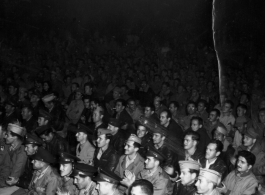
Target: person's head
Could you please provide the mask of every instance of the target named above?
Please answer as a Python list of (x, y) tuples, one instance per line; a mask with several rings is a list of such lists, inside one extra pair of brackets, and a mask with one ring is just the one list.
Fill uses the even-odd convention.
[(176, 112), (177, 112), (177, 111), (179, 107), (179, 105), (177, 101), (171, 101), (169, 105), (169, 110), (171, 113), (172, 114)]
[(18, 125), (14, 124), (8, 124), (7, 130), (5, 136), (5, 140), (6, 144), (10, 144), (11, 145), (16, 143), (23, 142), (23, 138), (25, 134), (26, 129)]
[(212, 192), (220, 182), (221, 180), (221, 174), (216, 171), (209, 169), (201, 169), (199, 174), (198, 179), (195, 185), (196, 185), (197, 189), (197, 193), (200, 194), (208, 194)]
[(10, 114), (14, 112), (15, 110), (15, 102), (9, 101), (11, 102), (7, 102), (5, 106), (5, 110), (6, 114)]
[(244, 133), (243, 131), (244, 136), (243, 139), (243, 145), (247, 147), (252, 147), (256, 142), (259, 136), (255, 131), (255, 129), (251, 127), (250, 127), (246, 129)]
[(16, 84), (12, 84), (11, 86), (10, 84), (8, 90), (10, 95), (13, 95), (17, 93), (18, 88)]
[(38, 145), (30, 143), (29, 144), (25, 144), (25, 151), (28, 156), (34, 155), (37, 151), (38, 149)]
[(60, 164), (60, 174), (62, 177), (65, 176), (69, 175), (72, 171), (73, 167), (73, 165), (70, 161), (70, 163), (64, 164)]
[(217, 122), (215, 121), (219, 120), (219, 118), (221, 114), (219, 110), (218, 109), (214, 109), (210, 111), (209, 116), (209, 121), (212, 122)]
[[(40, 100), (40, 94), (36, 92), (33, 92), (30, 97), (30, 102), (34, 104), (35, 103), (39, 102)], [(31, 92), (30, 90), (29, 92)]]
[(222, 125), (219, 125), (219, 127), (218, 125), (214, 131), (213, 136), (215, 140), (218, 140), (222, 142), (223, 143), (226, 138), (227, 132), (226, 127)]
[(79, 84), (75, 82), (74, 81), (71, 85), (71, 91), (74, 92), (78, 89), (79, 89)]
[(231, 100), (227, 100), (223, 103), (222, 112), (225, 113), (231, 113), (233, 109), (234, 104), (233, 103)]
[(160, 133), (153, 133), (153, 138), (152, 136), (153, 142), (153, 143), (158, 145), (164, 142), (164, 141), (166, 137), (164, 134)]
[(51, 90), (51, 85), (49, 81), (45, 81), (44, 83), (43, 81), (43, 87), (44, 91), (48, 91)]
[(249, 103), (250, 99), (250, 95), (246, 93), (242, 93), (244, 94), (241, 94), (240, 101), (239, 100), (240, 104), (245, 104)]
[(112, 135), (110, 131), (108, 130), (103, 129), (99, 129), (98, 134), (97, 141), (96, 139), (97, 147), (100, 148), (107, 147), (109, 144), (112, 138)]
[(23, 119), (26, 120), (28, 120), (32, 117), (33, 113), (33, 108), (30, 106), (24, 106), (22, 109), (22, 110), (21, 114)]
[(191, 129), (194, 131), (198, 131), (201, 127), (202, 129), (203, 123), (203, 121), (201, 117), (199, 117), (195, 116), (191, 118)]
[(264, 124), (265, 122), (265, 108), (261, 108), (259, 111), (259, 121)]
[(124, 152), (125, 150), (125, 155), (135, 155), (138, 151), (141, 146), (141, 139), (136, 136), (137, 135), (132, 134), (131, 135), (125, 143)]
[(119, 130), (121, 125), (121, 121), (120, 121), (117, 119), (111, 118), (109, 121), (108, 126), (107, 130), (108, 128), (110, 130), (112, 135), (115, 135)]
[(84, 88), (84, 93), (87, 95), (91, 95), (93, 92), (93, 86), (95, 86), (91, 83), (85, 83)]
[(90, 104), (91, 110), (95, 110), (96, 108), (100, 106), (100, 100), (98, 98), (94, 98), (90, 100)]
[(169, 125), (171, 118), (172, 118), (171, 113), (169, 110), (165, 110), (161, 112), (160, 115), (160, 124), (166, 127)]
[(43, 132), (40, 134), (40, 139), (41, 137), (43, 141), (46, 142), (51, 142), (54, 136), (54, 133), (52, 128), (50, 127), (48, 128)]
[(194, 161), (179, 161), (180, 169), (180, 173), (181, 183), (185, 186), (192, 184), (195, 181), (199, 174), (200, 164), (198, 162)]
[(76, 90), (75, 93), (75, 100), (82, 100), (83, 95), (81, 91), (82, 90)]
[(121, 95), (120, 88), (116, 87), (115, 87), (113, 91), (113, 99), (115, 100), (119, 99)]
[(37, 121), (38, 125), (39, 126), (43, 126), (48, 124), (49, 122), (50, 121), (46, 118), (42, 116), (39, 116)]
[(245, 115), (247, 111), (247, 106), (243, 104), (239, 104), (237, 107), (237, 116), (240, 117)]
[(118, 113), (122, 112), (125, 108), (126, 107), (126, 103), (125, 100), (121, 99), (117, 99), (119, 100), (116, 100), (116, 104), (115, 109), (116, 107), (116, 112)]
[(93, 115), (92, 118), (94, 123), (102, 122), (105, 112), (103, 107), (100, 106), (98, 107), (93, 111)]
[(136, 103), (134, 99), (129, 99), (128, 102), (128, 106), (129, 110), (133, 112), (134, 110), (135, 112), (136, 107)]
[(197, 132), (193, 131), (189, 131), (185, 133), (184, 140), (184, 149), (186, 150), (195, 149), (199, 143), (200, 139), (200, 135)]
[(206, 100), (201, 99), (200, 101), (199, 99), (198, 106), (198, 112), (200, 112), (200, 113), (205, 111), (207, 106), (207, 104)]
[(33, 165), (33, 169), (37, 170), (41, 170), (42, 168), (47, 166), (48, 164), (45, 162), (38, 160), (34, 160), (36, 159), (32, 160)]
[(121, 88), (121, 95), (124, 95), (128, 93), (128, 87), (126, 85), (122, 85)]
[(147, 119), (148, 118), (154, 113), (155, 109), (154, 105), (152, 104), (147, 104), (145, 107), (144, 111), (144, 115)]
[(195, 113), (196, 111), (196, 103), (191, 101), (187, 104), (187, 108), (186, 106), (188, 115), (191, 115)]
[(143, 138), (148, 132), (146, 127), (142, 125), (138, 125), (137, 130), (137, 135), (139, 138)]
[(86, 109), (90, 109), (91, 107), (90, 108), (90, 103), (91, 97), (88, 95), (84, 95), (82, 99), (83, 99), (84, 105)]
[(208, 145), (206, 151), (205, 158), (208, 160), (214, 159), (218, 157), (221, 153), (223, 149), (223, 145), (221, 141), (217, 140), (211, 140)]
[(85, 143), (83, 142), (87, 141), (87, 133), (83, 132), (77, 132), (76, 134), (76, 138), (79, 143)]
[(153, 101), (155, 109), (158, 110), (160, 108), (161, 104), (161, 98), (157, 96), (154, 98), (154, 103)]
[(129, 191), (129, 195), (153, 195), (154, 192), (153, 185), (150, 181), (144, 179), (141, 179), (137, 180), (130, 186)]
[(19, 90), (19, 99), (22, 100), (27, 96), (28, 92), (28, 90), (26, 88), (22, 87), (20, 87)]
[(256, 159), (255, 155), (252, 153), (248, 151), (244, 150), (239, 152), (238, 151), (237, 164), (237, 171), (242, 172), (240, 173), (247, 172), (254, 166)]

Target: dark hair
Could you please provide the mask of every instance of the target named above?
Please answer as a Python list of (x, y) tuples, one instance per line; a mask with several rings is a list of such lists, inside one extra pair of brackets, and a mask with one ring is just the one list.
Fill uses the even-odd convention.
[(136, 142), (133, 143), (134, 148), (136, 148), (140, 149), (141, 146), (142, 145)]
[(199, 124), (199, 125), (203, 125), (203, 119), (202, 118), (197, 116), (193, 116), (190, 121), (192, 122), (193, 120), (197, 120)]
[(90, 82), (88, 82), (84, 84), (84, 90), (86, 86), (88, 86), (93, 89), (94, 88), (94, 84)]
[(24, 105), (22, 108), (22, 109), (27, 108), (28, 111), (32, 113), (30, 114), (33, 114), (34, 110), (32, 106), (28, 105)]
[(49, 81), (45, 81), (42, 83), (44, 87), (45, 82), (48, 86), (50, 88), (47, 90), (51, 90), (52, 89), (52, 85)]
[(200, 134), (194, 131), (190, 130), (186, 132), (184, 137), (187, 136), (187, 135), (192, 137), (192, 140), (194, 140), (198, 142), (199, 144), (200, 138)]
[(243, 104), (239, 104), (238, 103), (237, 108), (241, 108), (245, 110), (246, 112), (247, 110), (247, 106)]
[(213, 109), (209, 112), (216, 112), (217, 117), (220, 117), (221, 113), (220, 110), (216, 109)]
[(245, 158), (248, 164), (248, 165), (252, 165), (253, 166), (255, 164), (256, 158), (254, 154), (248, 151), (244, 150), (243, 151), (239, 151), (237, 157), (241, 157), (240, 156)]
[(110, 141), (110, 143), (113, 137), (113, 135), (111, 134), (105, 134), (105, 138), (106, 140), (109, 139)]
[(131, 195), (131, 191), (133, 187), (137, 187), (138, 186), (140, 187), (143, 194), (146, 195), (153, 195), (154, 191), (154, 189), (153, 184), (149, 181), (144, 179), (140, 179), (138, 180), (137, 180), (134, 182), (133, 183), (130, 187), (129, 190), (129, 194)]
[(229, 100), (227, 100), (223, 103), (226, 104), (230, 104), (230, 109), (233, 109), (234, 105), (233, 101)]
[(128, 102), (134, 101), (132, 102), (136, 103), (136, 100), (132, 98), (129, 98), (127, 101), (128, 105), (130, 103)]
[(126, 105), (126, 101), (123, 99), (118, 99), (117, 98), (116, 103), (120, 102), (122, 105), (123, 106), (125, 107)]
[(199, 175), (199, 170), (191, 169), (189, 169), (189, 171), (191, 174), (195, 173), (196, 175), (196, 179)]
[(189, 104), (193, 104), (196, 108), (197, 106), (197, 104), (193, 101), (189, 101), (187, 104), (187, 108)]
[(179, 108), (179, 103), (176, 101), (171, 101), (169, 104), (169, 105), (172, 104), (175, 106), (173, 107)]
[(167, 82), (163, 82), (162, 85), (166, 85), (166, 87), (170, 87), (170, 84)]
[(76, 85), (77, 88), (79, 88), (79, 84), (75, 82), (73, 82), (72, 85)]
[(51, 133), (53, 133), (53, 129), (51, 127), (49, 128), (43, 132), (39, 134), (39, 136), (43, 135), (47, 136)]
[(150, 103), (150, 102), (146, 104), (145, 107), (149, 107), (151, 110), (151, 111), (155, 111), (155, 108), (153, 104), (154, 103)]
[(200, 99), (198, 102), (199, 105), (201, 103), (205, 106), (203, 107), (207, 107), (207, 101), (203, 99)]
[(214, 139), (210, 141), (208, 145), (211, 144), (216, 144), (216, 151), (218, 152), (222, 152), (223, 150), (223, 143), (221, 141), (217, 140), (214, 140)]
[(167, 114), (167, 116), (166, 116), (168, 120), (168, 118), (172, 118), (172, 115), (170, 111), (166, 109), (164, 110), (159, 114), (163, 114), (161, 113), (166, 112)]
[(120, 88), (125, 88), (126, 91), (128, 91), (128, 89), (127, 85), (121, 85)]
[(13, 138), (15, 136), (21, 141), (25, 140), (24, 139), (22, 136), (10, 131), (10, 133)]
[(99, 99), (97, 98), (91, 98), (90, 102), (94, 102), (96, 104), (101, 105), (101, 103)]
[(86, 99), (90, 100), (91, 102), (92, 98), (90, 95), (83, 95), (82, 100), (83, 98), (83, 101)]

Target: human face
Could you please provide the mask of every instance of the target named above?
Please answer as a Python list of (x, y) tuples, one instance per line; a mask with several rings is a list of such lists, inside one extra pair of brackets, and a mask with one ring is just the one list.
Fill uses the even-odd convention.
[(101, 181), (99, 182), (97, 182), (96, 190), (98, 191), (100, 195), (105, 195), (109, 194), (112, 190), (112, 185), (110, 183)]
[(208, 160), (215, 159), (219, 154), (220, 153), (216, 151), (216, 146), (217, 148), (216, 144), (211, 143), (209, 144), (208, 145), (206, 151), (205, 158)]
[(146, 193), (142, 191), (141, 187), (140, 186), (136, 186), (132, 188), (130, 194), (133, 195), (146, 195)]
[(259, 112), (259, 119), (261, 123), (265, 123), (265, 112), (261, 111), (263, 112)]
[(108, 124), (108, 129), (111, 130), (111, 134), (114, 135), (117, 133), (118, 129), (118, 128), (110, 124)]
[(5, 139), (6, 144), (12, 144), (14, 142), (15, 138), (15, 137), (12, 136), (9, 130), (6, 134)]
[(5, 107), (6, 114), (9, 114), (13, 112), (14, 108), (15, 107), (11, 107), (13, 106), (7, 104)]
[(70, 163), (68, 164), (60, 164), (60, 174), (61, 176), (65, 176), (69, 175), (72, 171), (72, 164)]
[(153, 112), (150, 107), (145, 107), (144, 114), (145, 117), (149, 118), (153, 113)]
[(43, 89), (46, 91), (50, 90), (49, 89), (49, 85), (46, 83), (43, 84)]
[(169, 106), (169, 111), (170, 109), (171, 114), (175, 113), (176, 110), (177, 112), (177, 106), (176, 108), (172, 102)]
[(256, 141), (256, 139), (254, 139), (246, 135), (244, 135), (243, 141), (243, 145), (247, 147), (252, 146), (253, 146)]
[(209, 121), (211, 122), (215, 122), (217, 119), (217, 113), (215, 111), (211, 111), (209, 115)]
[(196, 131), (202, 127), (202, 125), (200, 125), (198, 120), (192, 120), (191, 123), (191, 129), (194, 131)]
[(38, 96), (35, 95), (31, 95), (30, 100), (31, 103), (35, 103), (39, 101), (39, 100)]
[(103, 135), (99, 135), (96, 141), (98, 148), (101, 148), (107, 145), (105, 144), (108, 144), (108, 142), (106, 138), (106, 136), (104, 133)]
[(26, 95), (26, 93), (24, 89), (19, 89), (19, 99), (23, 99)]
[(43, 126), (47, 124), (47, 120), (46, 119), (42, 117), (38, 117), (38, 120), (37, 121), (39, 126)]
[(81, 177), (78, 175), (74, 177), (74, 183), (77, 187), (79, 190), (86, 188), (86, 187), (91, 181), (91, 180), (88, 176), (86, 177)]
[(48, 135), (44, 135), (44, 134), (39, 137), (41, 137), (43, 141), (48, 142), (50, 142), (52, 140), (53, 136), (52, 137), (51, 133)]
[(163, 125), (168, 125), (169, 121), (170, 123), (170, 118), (167, 118), (167, 113), (166, 112), (162, 112), (160, 115), (160, 124)]
[(23, 119), (26, 120), (31, 116), (31, 114), (28, 109), (29, 108), (23, 108), (21, 114)]
[(205, 106), (203, 102), (202, 104), (201, 101), (198, 105), (198, 112), (203, 112), (205, 110)]
[(214, 135), (214, 139), (217, 140), (221, 141), (222, 143), (225, 139), (225, 136), (221, 133), (219, 131), (215, 130)]
[(164, 136), (159, 133), (154, 133), (152, 139), (153, 137), (153, 143), (155, 144), (159, 144), (166, 138)]
[(222, 109), (223, 112), (225, 113), (229, 113), (231, 110), (231, 105), (227, 103), (225, 103)]
[(116, 91), (113, 91), (113, 96), (114, 100), (116, 100), (120, 97), (120, 93)]
[(49, 102), (45, 102), (44, 104), (46, 108), (51, 109), (53, 107), (53, 103)]
[(154, 157), (147, 156), (145, 162), (145, 168), (148, 169), (153, 169), (155, 166), (156, 159), (155, 161)]
[(193, 104), (188, 104), (187, 107), (187, 111), (189, 115), (191, 115), (195, 113), (196, 109), (195, 105)]
[(36, 152), (38, 148), (37, 146), (33, 146), (33, 144), (26, 144), (25, 147), (25, 152), (26, 152), (28, 156), (34, 155)]
[(116, 112), (118, 112), (118, 113), (123, 111), (124, 107), (121, 102), (117, 102), (116, 105), (115, 109), (116, 107)]
[(195, 185), (196, 185), (197, 189), (197, 193), (200, 194), (206, 194), (208, 193), (210, 189), (209, 187), (210, 183), (208, 183), (207, 179), (202, 177), (198, 178), (198, 179)]
[(76, 84), (72, 84), (71, 87), (71, 91), (73, 92), (77, 90), (77, 88)]
[(92, 110), (95, 110), (97, 108), (97, 104), (93, 101), (92, 100), (90, 106)]
[(86, 86), (84, 90), (85, 90), (85, 94), (91, 94), (92, 92), (92, 88), (90, 86)]
[(145, 127), (140, 125), (140, 127), (139, 125), (137, 131), (137, 135), (139, 138), (143, 138), (147, 133), (147, 131)]
[(186, 135), (184, 139), (184, 149), (187, 150), (188, 150), (194, 147), (195, 145), (195, 141), (193, 140), (191, 135)]
[(94, 123), (98, 122), (102, 120), (102, 115), (100, 115), (100, 113), (99, 109), (97, 109), (93, 111), (93, 117), (92, 115), (93, 121)]
[(84, 132), (78, 132), (77, 134), (76, 132), (76, 137), (78, 142), (82, 142), (86, 140), (87, 136)]
[(240, 172), (244, 172), (249, 170), (252, 166), (250, 164), (249, 166), (245, 158), (241, 156), (239, 156), (237, 162), (237, 170)]
[(180, 173), (181, 183), (185, 186), (193, 182), (195, 178), (193, 178), (191, 172), (190, 174), (190, 169), (186, 168), (185, 169), (181, 169), (181, 175)]
[(85, 108), (90, 109), (90, 100), (88, 99), (84, 99), (84, 102)]
[(137, 148), (134, 147), (134, 141), (127, 141), (125, 144), (124, 150), (125, 148), (125, 155), (131, 155), (136, 153), (137, 152)]
[(32, 160), (33, 165), (33, 169), (39, 170), (44, 166), (43, 163), (43, 162), (36, 160)]
[(130, 101), (129, 104), (129, 108), (131, 111), (135, 111), (136, 107), (136, 105), (134, 101)]
[(245, 114), (245, 110), (243, 108), (239, 107), (237, 109), (237, 115), (239, 116), (243, 116)]
[(82, 98), (82, 94), (80, 92), (76, 92), (75, 97), (76, 100), (80, 100)]

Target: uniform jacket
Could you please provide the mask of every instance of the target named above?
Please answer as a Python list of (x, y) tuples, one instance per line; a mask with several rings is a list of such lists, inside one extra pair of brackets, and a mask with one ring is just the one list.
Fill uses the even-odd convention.
[(56, 134), (55, 133), (53, 138), (50, 142), (46, 143), (46, 148), (53, 156), (58, 157), (58, 155), (62, 152), (67, 152), (69, 151), (69, 147), (68, 144), (65, 139)]
[(129, 113), (125, 110), (127, 109), (124, 109), (120, 114), (116, 114), (115, 117), (115, 118), (120, 120), (121, 121), (125, 124), (133, 124), (133, 120)]
[(97, 169), (99, 167), (103, 168), (106, 168), (110, 170), (110, 171), (114, 171), (114, 170), (116, 167), (119, 160), (119, 156), (118, 154), (110, 144), (108, 148), (103, 154), (102, 153), (100, 160), (97, 159), (98, 151), (99, 153), (99, 149), (98, 147), (95, 151), (94, 158), (94, 165)]
[(77, 188), (74, 184), (74, 179), (72, 178), (68, 178), (68, 179), (67, 181), (65, 177), (63, 177), (62, 180), (62, 187), (61, 187), (62, 189), (67, 191), (68, 193), (69, 191), (69, 195), (77, 195), (79, 194), (79, 190)]
[[(84, 189), (80, 190), (80, 192), (75, 195), (98, 195), (99, 194), (97, 190), (96, 189), (96, 183), (92, 181), (91, 180), (91, 184), (89, 188), (90, 189)], [(116, 195), (116, 193), (114, 194)]]
[(23, 119), (22, 126), (23, 127), (25, 127), (27, 132), (27, 133), (31, 133), (35, 128), (36, 130), (37, 125), (37, 121), (35, 117), (33, 115), (28, 121), (24, 120)]
[(174, 136), (176, 138), (180, 141), (182, 142), (184, 137), (184, 134), (182, 129), (174, 120), (170, 120), (169, 124), (166, 128), (168, 129), (170, 135)]
[[(215, 170), (216, 171), (222, 174), (222, 180), (226, 177), (227, 173), (227, 168), (223, 160), (219, 157), (217, 157), (216, 161), (212, 164), (210, 165), (209, 169)], [(202, 159), (204, 160), (200, 161), (202, 168), (205, 168), (206, 166), (206, 159)]]
[(240, 175), (236, 172), (238, 171), (233, 171), (231, 172), (230, 172), (223, 182), (225, 186), (223, 190), (224, 191), (226, 195), (250, 195), (255, 194), (257, 186), (258, 186), (258, 182), (253, 173), (250, 170), (248, 173), (244, 173)]
[(61, 178), (54, 172), (50, 166), (48, 166), (46, 171), (43, 176), (38, 179), (37, 179), (40, 173), (38, 171), (34, 171), (32, 180), (30, 184), (29, 189), (30, 190), (28, 194), (41, 195), (55, 195), (58, 187), (60, 188), (62, 183)]
[(140, 149), (139, 148), (138, 153), (143, 157), (145, 157), (147, 152), (147, 148), (150, 146), (154, 146), (153, 145), (152, 135), (149, 133), (147, 133), (142, 139), (141, 137), (142, 143)]
[(75, 124), (77, 123), (81, 116), (82, 112), (84, 109), (84, 104), (82, 100), (73, 100), (70, 104), (66, 112), (67, 117)]
[(126, 130), (122, 130), (120, 129), (113, 137), (111, 140), (111, 144), (118, 153), (120, 155), (124, 154), (124, 145), (126, 138), (125, 132), (124, 131)]
[(178, 166), (178, 160), (176, 155), (174, 155), (172, 151), (164, 144), (159, 148), (158, 147), (158, 151), (159, 151), (166, 156), (166, 159), (165, 164), (164, 162), (162, 166), (172, 165), (175, 166), (173, 167)]
[(4, 142), (4, 140), (0, 140), (0, 188), (7, 186), (6, 181), (7, 178), (9, 177), (10, 173), (12, 167), (9, 166), (11, 166), (10, 159), (8, 152), (8, 148), (10, 148)]
[(184, 185), (180, 183), (177, 189), (176, 190), (174, 189), (173, 195), (194, 195), (196, 193), (197, 189), (195, 185), (195, 182), (192, 183), (192, 184), (185, 186)]
[(95, 149), (95, 147), (87, 140), (84, 144), (80, 152), (79, 153), (80, 143), (77, 145), (76, 152), (76, 156), (81, 159), (81, 162), (87, 164), (91, 161), (93, 160)]
[(171, 195), (173, 191), (173, 187), (168, 175), (163, 171), (161, 167), (157, 167), (159, 168), (151, 175), (149, 175), (149, 171), (147, 169), (143, 169), (137, 176), (137, 179), (145, 179), (152, 183), (154, 188), (154, 195)]
[(7, 126), (8, 124), (13, 122), (14, 121), (18, 119), (18, 117), (16, 113), (16, 111), (15, 111), (9, 115), (4, 117), (3, 122), (3, 126)]
[(34, 170), (33, 169), (33, 165), (30, 158), (27, 159), (27, 160), (23, 174), (19, 177), (18, 183), (15, 185), (17, 186), (24, 189), (28, 189), (30, 182), (31, 182)]
[(138, 173), (144, 169), (144, 161), (145, 161), (143, 157), (138, 153), (137, 154), (137, 155), (133, 162), (126, 168), (125, 169), (126, 163), (126, 155), (122, 155), (119, 160), (118, 164), (114, 172), (116, 174), (120, 177), (123, 178), (124, 176), (124, 172), (125, 170), (129, 170), (130, 172), (136, 174), (134, 175), (138, 175)]
[(58, 131), (62, 130), (63, 126), (62, 124), (64, 123), (65, 119), (65, 113), (63, 111), (61, 106), (59, 105), (54, 105), (54, 107), (50, 110), (47, 109), (47, 110), (52, 116), (52, 125), (55, 130)]

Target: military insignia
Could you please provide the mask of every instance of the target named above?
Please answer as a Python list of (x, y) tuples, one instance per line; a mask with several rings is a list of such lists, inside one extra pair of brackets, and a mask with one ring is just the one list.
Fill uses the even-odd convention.
[(2, 145), (1, 147), (0, 145), (0, 150), (3, 151), (4, 151), (5, 147)]

